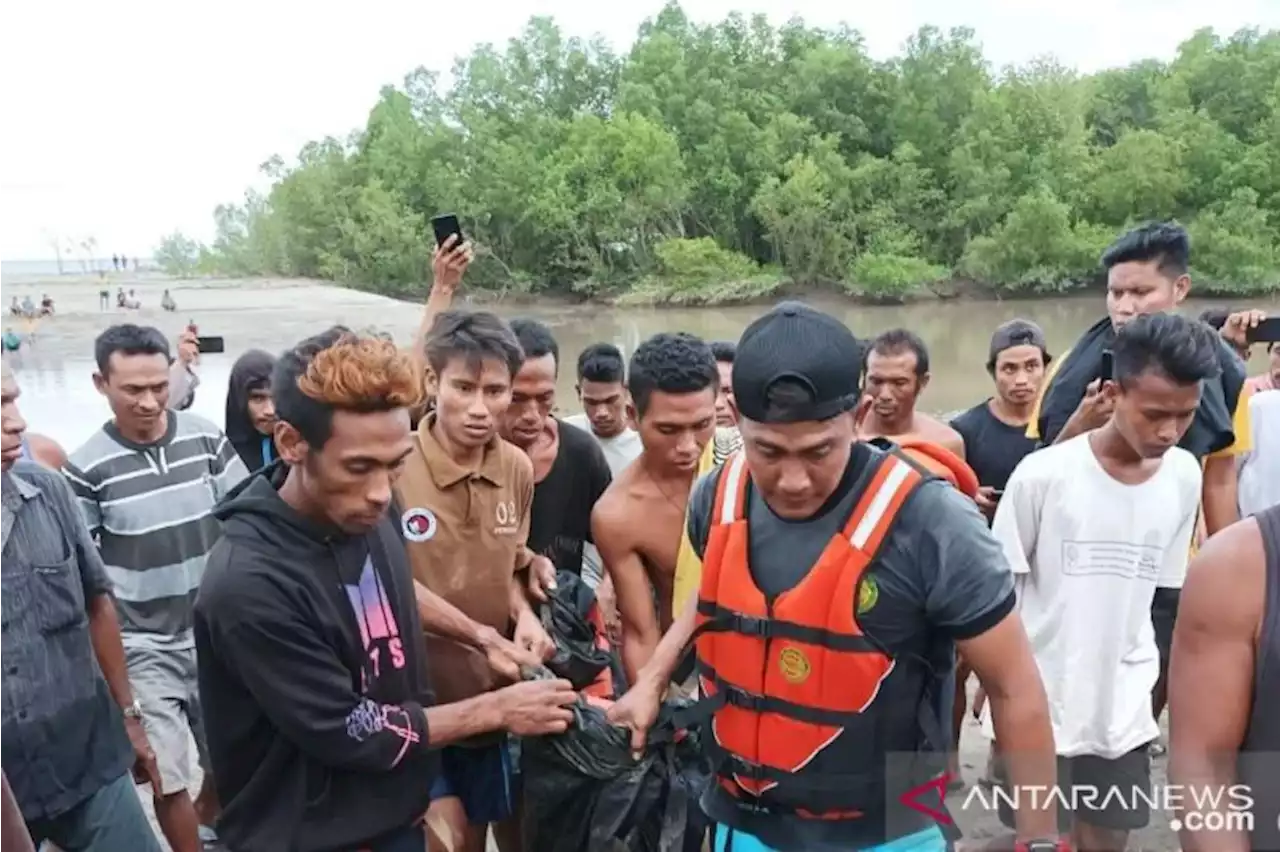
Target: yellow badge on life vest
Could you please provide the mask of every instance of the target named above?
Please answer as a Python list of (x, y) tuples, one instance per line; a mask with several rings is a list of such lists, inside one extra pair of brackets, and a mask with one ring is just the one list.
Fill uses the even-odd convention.
[(867, 575), (861, 581), (858, 588), (856, 613), (860, 615), (870, 611), (878, 603), (878, 584), (873, 575)]
[(803, 683), (809, 677), (811, 670), (810, 662), (800, 649), (789, 646), (782, 649), (779, 655), (779, 668), (784, 678), (789, 682), (795, 684)]

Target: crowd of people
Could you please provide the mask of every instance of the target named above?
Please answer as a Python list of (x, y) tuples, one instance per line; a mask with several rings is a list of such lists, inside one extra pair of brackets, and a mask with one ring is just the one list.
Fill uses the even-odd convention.
[[(593, 589), (603, 646), (621, 662), (607, 711), (641, 761), (662, 708), (679, 698), (711, 777), (699, 800), (711, 829), (674, 849), (922, 852), (952, 848), (957, 838), (939, 793), (962, 783), (955, 757), (965, 713), (977, 714), (993, 746), (985, 783), (1009, 791), (1088, 786), (1103, 795), (1024, 798), (1001, 812), (1019, 850), (1119, 850), (1152, 816), (1129, 789), (1151, 786), (1151, 764), (1168, 750), (1170, 780), (1189, 788), (1249, 787), (1256, 823), (1186, 819), (1180, 841), (1187, 850), (1280, 849), (1280, 346), (1268, 345), (1269, 372), (1249, 380), (1244, 360), (1260, 311), (1229, 312), (1210, 323), (1176, 313), (1190, 286), (1188, 236), (1179, 226), (1156, 223), (1125, 234), (1106, 252), (1106, 315), (1066, 352), (1052, 353), (1036, 324), (1016, 319), (993, 330), (987, 363), (992, 395), (946, 422), (919, 409), (931, 375), (927, 344), (907, 328), (860, 341), (837, 319), (795, 301), (776, 305), (729, 343), (664, 331), (641, 343), (628, 362), (606, 341), (569, 358), (582, 415), (557, 417), (562, 352), (546, 324), (452, 307), (472, 250), (449, 239), (435, 254), (433, 286), (413, 346), (336, 326), (275, 354), (248, 350), (231, 368), (223, 428), (186, 410), (197, 387), (198, 355), (190, 329), (174, 348), (156, 328), (115, 324), (96, 338), (94, 383), (110, 404), (112, 419), (71, 453), (25, 428), (15, 373), (3, 368), (3, 743), (5, 852), (49, 841), (65, 852), (159, 850), (133, 782), (148, 784), (160, 829), (173, 852), (223, 848), (237, 852), (481, 852), (491, 834), (503, 852), (523, 849), (521, 739), (565, 736), (580, 718), (576, 688), (543, 667), (558, 650), (544, 608), (570, 574)], [(640, 848), (624, 818), (602, 850)], [(1195, 801), (1225, 818), (1230, 799)], [(1171, 738), (1157, 724), (1167, 704)]]

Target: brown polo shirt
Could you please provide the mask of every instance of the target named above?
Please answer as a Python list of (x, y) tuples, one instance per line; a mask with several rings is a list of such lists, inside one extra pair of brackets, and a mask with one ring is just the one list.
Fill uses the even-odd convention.
[[(522, 451), (497, 437), (488, 444), (478, 467), (463, 467), (453, 461), (431, 431), (436, 419), (433, 412), (419, 423), (416, 450), (410, 454), (395, 489), (401, 512), (401, 524), (415, 579), (477, 621), (510, 636), (509, 590), (514, 572), (528, 562), (527, 541), (534, 486), (532, 464)], [(428, 634), (428, 663), (439, 703), (448, 703), (477, 695), (498, 686), (484, 658), (474, 649)]]

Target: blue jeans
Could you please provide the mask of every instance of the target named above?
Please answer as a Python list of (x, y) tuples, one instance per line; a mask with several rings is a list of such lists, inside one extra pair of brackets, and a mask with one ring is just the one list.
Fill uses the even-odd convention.
[(52, 841), (62, 852), (117, 852), (123, 850), (142, 852), (160, 852), (160, 846), (147, 818), (129, 773), (126, 773), (68, 811), (55, 817), (36, 820), (27, 826), (37, 849), (45, 840)]
[[(886, 843), (857, 850), (850, 849), (849, 852), (946, 852), (948, 845), (943, 833), (938, 827), (931, 827)], [(717, 825), (713, 827), (713, 852), (778, 852), (752, 835), (739, 831), (732, 831), (732, 847), (727, 846), (729, 833), (723, 826)]]

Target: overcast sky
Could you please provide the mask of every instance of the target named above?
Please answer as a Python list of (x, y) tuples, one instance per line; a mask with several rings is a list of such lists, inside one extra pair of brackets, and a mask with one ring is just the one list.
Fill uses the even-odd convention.
[[(628, 47), (641, 20), (659, 11), (661, 0), (546, 0), (530, 5), (514, 0), (366, 0), (360, 4), (290, 0), (194, 2), (59, 0), (6, 3), (1, 92), (4, 119), (0, 149), (0, 256), (8, 259), (51, 258), (48, 234), (97, 238), (102, 254), (148, 255), (161, 236), (177, 228), (206, 240), (212, 233), (212, 208), (261, 180), (256, 167), (275, 152), (290, 158), (308, 140), (361, 126), (382, 84), (397, 83), (418, 64), (442, 71), (479, 41), (501, 43), (518, 33), (531, 13), (552, 15), (570, 35), (602, 35), (621, 51)], [(818, 0), (684, 0), (685, 11), (701, 23), (718, 20), (732, 10), (766, 13), (776, 24), (798, 14), (814, 25), (834, 25), (843, 20), (862, 31), (875, 58), (889, 57), (920, 24), (975, 27), (990, 61), (1004, 65), (1047, 54), (1087, 71), (1149, 57), (1168, 58), (1193, 30), (1207, 25), (1227, 34), (1245, 25), (1280, 29), (1280, 0), (905, 0), (857, 4)]]

